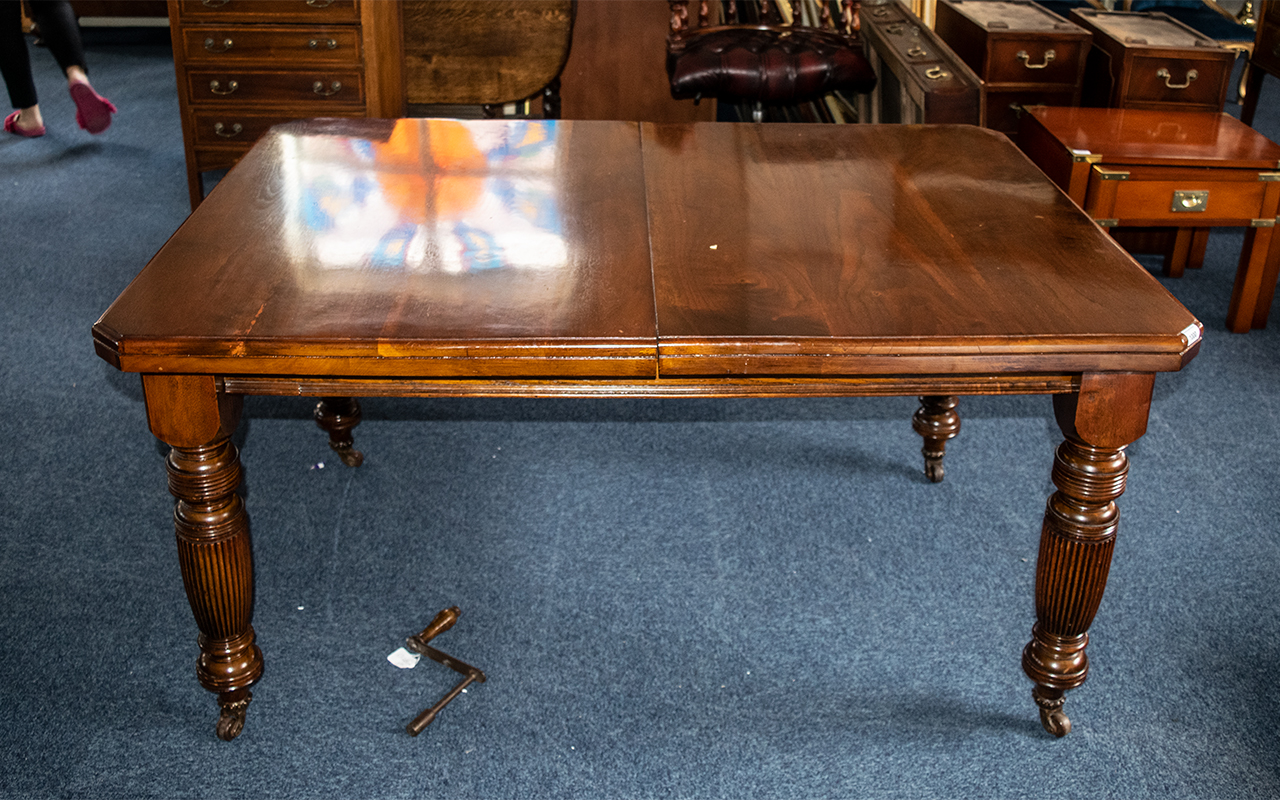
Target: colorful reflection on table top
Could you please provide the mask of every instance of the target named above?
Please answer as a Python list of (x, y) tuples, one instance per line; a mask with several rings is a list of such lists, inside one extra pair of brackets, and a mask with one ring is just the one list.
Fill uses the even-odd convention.
[(385, 141), (340, 136), (282, 135), (286, 207), (290, 209), (286, 235), (294, 264), (306, 269), (461, 274), (496, 270), (553, 270), (565, 267), (567, 252), (556, 195), (557, 127), (549, 121), (472, 122), (453, 120), (399, 120)]

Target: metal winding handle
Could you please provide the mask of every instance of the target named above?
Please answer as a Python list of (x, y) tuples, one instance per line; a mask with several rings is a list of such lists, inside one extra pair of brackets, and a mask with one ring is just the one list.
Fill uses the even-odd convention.
[(312, 88), (314, 93), (324, 96), (332, 96), (341, 91), (342, 87), (341, 82), (337, 81), (332, 82), (329, 89), (325, 89), (324, 85), (322, 81), (314, 81)]
[(1189, 87), (1192, 82), (1198, 78), (1198, 71), (1194, 69), (1187, 70), (1185, 83), (1179, 84), (1175, 84), (1171, 83), (1171, 72), (1166, 68), (1161, 68), (1157, 71), (1156, 76), (1164, 79), (1166, 88), (1173, 89), (1184, 89)]
[(233, 40), (229, 38), (224, 39), (220, 49), (216, 49), (217, 42), (211, 37), (204, 40), (204, 49), (211, 53), (223, 53), (229, 51), (233, 46)]
[(215, 94), (222, 95), (228, 95), (234, 92), (238, 89), (238, 82), (234, 80), (228, 81), (227, 88), (226, 90), (222, 90), (220, 81), (216, 80), (210, 81), (210, 91)]
[(1054, 49), (1047, 49), (1044, 54), (1042, 63), (1036, 64), (1031, 64), (1029, 55), (1027, 51), (1023, 50), (1016, 53), (1015, 58), (1023, 62), (1026, 69), (1045, 69), (1056, 57), (1056, 53)]
[(214, 126), (214, 131), (216, 135), (225, 138), (233, 138), (241, 133), (243, 129), (241, 123), (233, 123), (229, 132), (222, 122), (217, 122)]

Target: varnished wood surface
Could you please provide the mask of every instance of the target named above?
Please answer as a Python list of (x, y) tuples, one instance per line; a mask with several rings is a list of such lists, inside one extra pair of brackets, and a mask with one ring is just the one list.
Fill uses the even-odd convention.
[(1194, 318), (1077, 209), (999, 134), (967, 126), (825, 126), (747, 125), (642, 126), (663, 374), (844, 374), (1174, 368), (1198, 332)]
[(535, 94), (558, 76), (569, 54), (573, 23), (573, 3), (569, 0), (406, 0), (400, 4), (402, 13), (406, 102), (413, 104), (491, 104), (520, 100)]
[(121, 367), (128, 370), (310, 374), (437, 375), (462, 374), (655, 374), (655, 333), (638, 131), (635, 124), (419, 120), (330, 120), (281, 126), (264, 138), (173, 237), (99, 323), (96, 335), (116, 351)]
[(94, 327), (100, 354), (126, 371), (383, 378), (802, 376), (818, 378), (898, 375), (1067, 374), (1097, 370), (1153, 371), (1178, 369), (1198, 348), (1199, 324), (1000, 135), (965, 126), (639, 125), (617, 122), (503, 122), (329, 120), (278, 127), (227, 177)]
[(1274, 170), (1280, 167), (1280, 146), (1226, 113), (1135, 109), (1037, 107), (1028, 110), (1036, 122), (1072, 150), (1100, 155), (1109, 164), (1119, 164), (1235, 168)]

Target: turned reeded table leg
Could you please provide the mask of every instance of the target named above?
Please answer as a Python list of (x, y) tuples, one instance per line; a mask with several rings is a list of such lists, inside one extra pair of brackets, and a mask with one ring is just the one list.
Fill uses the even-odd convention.
[(259, 679), (262, 671), (262, 656), (254, 642), (252, 624), (253, 574), (247, 517), (237, 491), (241, 472), (237, 450), (226, 438), (204, 448), (173, 448), (167, 460), (170, 492), (176, 497), (174, 516), (179, 562), (189, 603), (201, 633), (197, 675), (203, 687), (218, 693), (221, 712), (216, 734), (226, 741), (240, 734), (251, 695), (247, 688)]
[(1085, 374), (1079, 395), (1059, 395), (1054, 398), (1056, 416), (1066, 438), (1057, 450), (1051, 477), (1058, 490), (1050, 497), (1045, 512), (1036, 571), (1036, 623), (1022, 657), (1023, 670), (1034, 681), (1033, 698), (1039, 708), (1043, 727), (1059, 738), (1069, 732), (1072, 724), (1063, 710), (1064, 693), (1083, 684), (1088, 673), (1087, 634), (1104, 594), (1120, 515), (1115, 501), (1124, 491), (1129, 464), (1123, 449), (1145, 431), (1153, 376), (1140, 374)]
[(947, 440), (956, 437), (960, 430), (960, 419), (955, 410), (959, 399), (954, 396), (919, 396), (920, 406), (913, 416), (912, 422), (914, 430), (924, 438), (924, 445), (921, 451), (925, 461), (925, 472), (931, 482), (942, 482), (945, 473), (943, 462)]
[(187, 597), (200, 633), (197, 678), (207, 690), (217, 693), (221, 711), (216, 734), (226, 741), (240, 734), (251, 695), (249, 689), (261, 676), (264, 662), (251, 625), (253, 594), (253, 569), (247, 515), (237, 491), (242, 475), (237, 449), (228, 439), (239, 418), (240, 399), (217, 393), (214, 379), (203, 376), (145, 376), (143, 381), (152, 432), (172, 446), (167, 462), (169, 489), (176, 499), (174, 513), (178, 558)]
[(358, 401), (354, 398), (322, 398), (314, 410), (314, 417), (317, 424), (330, 434), (330, 446), (347, 466), (354, 467), (360, 466), (363, 461), (363, 454), (354, 448), (352, 429), (358, 425), (361, 420), (361, 411)]

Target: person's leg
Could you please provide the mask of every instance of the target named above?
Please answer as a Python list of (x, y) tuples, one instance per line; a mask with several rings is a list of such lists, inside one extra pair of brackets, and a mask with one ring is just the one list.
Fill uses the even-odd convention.
[(29, 7), (46, 45), (60, 67), (70, 80), (73, 67), (80, 81), (87, 83), (87, 68), (79, 24), (68, 0), (28, 0)]
[(36, 89), (33, 80), (26, 43), (21, 26), (21, 10), (19, 2), (0, 2), (0, 72), (3, 76), (12, 105), (20, 111), (12, 125), (18, 127), (16, 132), (29, 135), (44, 128), (38, 105)]
[(28, 0), (28, 4), (49, 50), (66, 75), (71, 95), (77, 107), (76, 119), (80, 127), (92, 133), (100, 133), (111, 124), (111, 114), (116, 112), (115, 106), (95, 92), (89, 81), (79, 25), (68, 0)]

